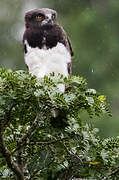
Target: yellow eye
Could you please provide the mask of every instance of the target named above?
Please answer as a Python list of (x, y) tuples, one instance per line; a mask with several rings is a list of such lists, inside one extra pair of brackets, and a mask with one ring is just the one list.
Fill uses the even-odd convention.
[(43, 17), (42, 15), (39, 15), (35, 17), (40, 20), (44, 18)]

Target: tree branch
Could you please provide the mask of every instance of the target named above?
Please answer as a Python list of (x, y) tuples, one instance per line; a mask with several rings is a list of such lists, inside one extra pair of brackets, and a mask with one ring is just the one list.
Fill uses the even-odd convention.
[(24, 180), (24, 175), (22, 171), (20, 169), (17, 163), (15, 163), (12, 159), (12, 157), (10, 153), (5, 146), (3, 138), (2, 131), (0, 131), (0, 153), (2, 154), (6, 161), (9, 168), (14, 172), (17, 177), (18, 180)]
[(46, 141), (34, 142), (30, 141), (30, 145), (46, 145), (44, 146), (54, 144), (60, 142), (62, 143), (63, 140), (69, 140), (69, 138), (64, 138), (60, 139), (62, 138), (59, 139), (50, 141)]
[(20, 148), (17, 153), (17, 162), (19, 167), (22, 172), (24, 172), (24, 167), (23, 163), (22, 150)]
[(23, 147), (26, 143), (27, 140), (31, 134), (36, 128), (38, 125), (38, 118), (36, 115), (36, 117), (32, 124), (28, 129), (25, 134), (21, 137), (17, 143), (17, 148), (11, 153), (13, 153), (21, 149), (22, 147), (23, 149)]

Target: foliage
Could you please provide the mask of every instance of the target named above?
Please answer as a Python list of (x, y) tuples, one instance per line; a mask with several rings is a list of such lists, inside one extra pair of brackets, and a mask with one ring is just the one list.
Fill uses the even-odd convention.
[(24, 28), (24, 16), (26, 11), (35, 8), (40, 8), (44, 7), (51, 8), (55, 9), (58, 13), (58, 19), (59, 23), (63, 26), (69, 37), (71, 41), (74, 53), (73, 64), (73, 74), (83, 76), (88, 80), (90, 87), (93, 87), (107, 96), (110, 103), (113, 114), (113, 118), (109, 118), (106, 116), (99, 121), (94, 121), (95, 125), (100, 128), (100, 137), (106, 137), (117, 136), (119, 132), (119, 106), (118, 93), (119, 85), (118, 81), (119, 77), (119, 65), (118, 61), (119, 53), (119, 29), (119, 25), (118, 21), (119, 17), (119, 0), (65, 0), (31, 0), (27, 1), (21, 0), (5, 0), (0, 2), (0, 63), (0, 67), (4, 67), (9, 68), (16, 70), (25, 68), (23, 57), (23, 49), (22, 40)]
[[(78, 76), (69, 76), (68, 78), (64, 78), (60, 75), (56, 76), (52, 73), (50, 77), (44, 76), (46, 77), (37, 80), (35, 76), (31, 76), (28, 72), (22, 71), (18, 71), (14, 72), (10, 70), (1, 69), (0, 72), (0, 153), (0, 177), (3, 179), (29, 179), (54, 180), (58, 179), (63, 180), (67, 180), (71, 178), (83, 178), (108, 179), (113, 179), (115, 180), (119, 178), (119, 137), (101, 140), (97, 134), (97, 129), (92, 127), (92, 125), (81, 120), (80, 113), (86, 110), (90, 117), (97, 115), (98, 116), (105, 113), (109, 113), (106, 103), (105, 96), (98, 93), (93, 89), (88, 89), (86, 80)], [(59, 84), (66, 84), (66, 90), (63, 94), (58, 88)]]

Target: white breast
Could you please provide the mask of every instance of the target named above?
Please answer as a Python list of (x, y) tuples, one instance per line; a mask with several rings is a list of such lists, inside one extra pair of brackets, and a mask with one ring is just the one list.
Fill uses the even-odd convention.
[(29, 69), (29, 72), (32, 74), (37, 76), (38, 77), (44, 77), (44, 75), (48, 75), (53, 72), (56, 74), (61, 73), (59, 74), (63, 74), (66, 78), (68, 76), (68, 72), (67, 63), (71, 62), (71, 56), (70, 54), (64, 45), (60, 43), (58, 43), (56, 47), (54, 47), (51, 49), (39, 49), (38, 47), (34, 48), (32, 48), (29, 46), (27, 41), (25, 41), (25, 42), (27, 49), (28, 52), (25, 55), (25, 62)]

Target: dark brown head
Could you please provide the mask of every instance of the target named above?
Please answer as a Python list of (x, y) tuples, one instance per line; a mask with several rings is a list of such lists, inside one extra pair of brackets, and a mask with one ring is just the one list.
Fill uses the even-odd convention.
[(56, 23), (57, 14), (55, 10), (50, 9), (46, 8), (41, 8), (43, 9), (37, 9), (31, 10), (26, 13), (25, 18), (26, 28), (33, 27), (33, 28), (36, 27), (40, 27), (47, 24), (50, 25), (52, 25)]

